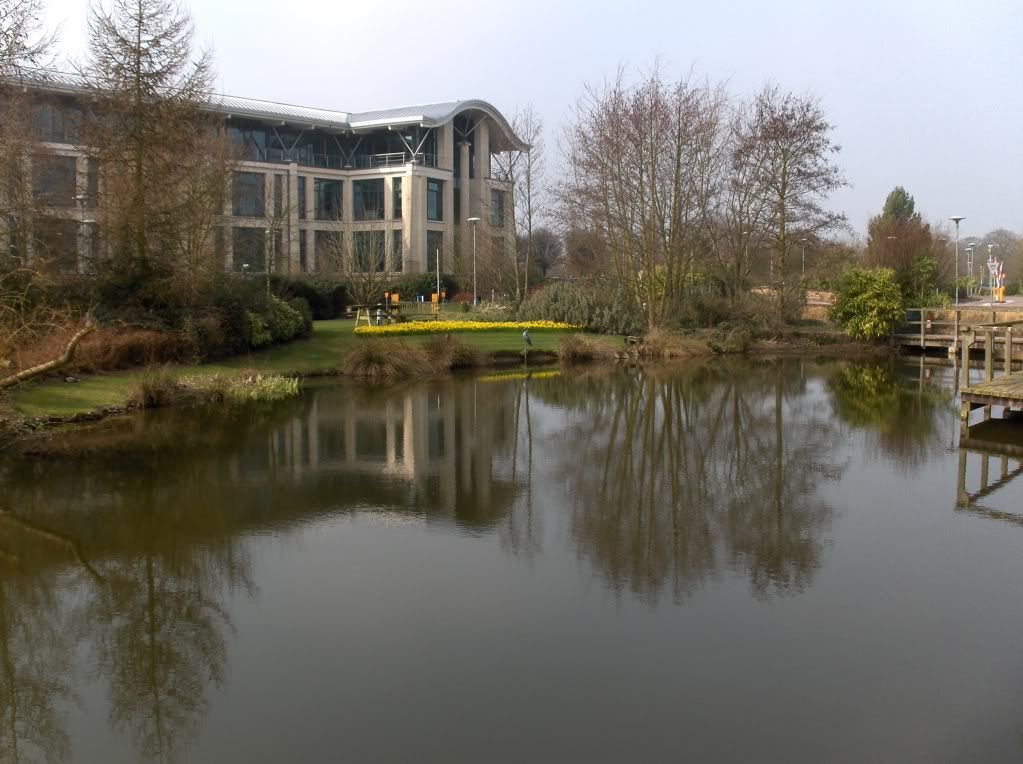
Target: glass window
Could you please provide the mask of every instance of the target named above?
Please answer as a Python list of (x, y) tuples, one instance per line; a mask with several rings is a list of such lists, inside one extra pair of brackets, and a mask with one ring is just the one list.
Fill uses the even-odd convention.
[(44, 266), (61, 271), (76, 271), (78, 262), (78, 240), (80, 224), (78, 220), (54, 218), (40, 218), (36, 221), (32, 244), (35, 258)]
[(356, 270), (363, 273), (374, 272), (383, 272), (385, 268), (385, 232), (381, 230), (374, 231), (357, 231), (354, 235), (355, 258)]
[(318, 230), (314, 232), (314, 250), (316, 262), (316, 267), (312, 270), (324, 269), (327, 265), (338, 261), (337, 253), (339, 246), (341, 234), (330, 231)]
[(394, 230), (392, 233), (392, 253), (391, 270), (394, 272), (403, 272), (403, 230)]
[(98, 200), (98, 165), (96, 159), (88, 158), (86, 161), (86, 187), (87, 205), (91, 207), (96, 207)]
[(456, 182), (453, 192), (453, 205), (454, 209), (453, 211), (456, 224), (463, 220), (461, 208), (461, 199), (460, 188)]
[(443, 256), (443, 231), (438, 231), (428, 230), (426, 235), (427, 247), (427, 270), (432, 272), (437, 270), (437, 257), (439, 252), (441, 256), (440, 266), (443, 271), (445, 264)]
[(285, 176), (276, 173), (273, 177), (274, 213), (275, 217), (280, 217), (284, 216), (285, 207), (284, 188)]
[(353, 182), (353, 212), (355, 220), (384, 220), (384, 178), (369, 180), (358, 180)]
[(392, 217), (395, 219), (401, 219), (403, 215), (402, 198), (402, 177), (396, 177), (392, 179)]
[(32, 160), (33, 196), (45, 206), (66, 207), (75, 205), (76, 187), (76, 158), (52, 155), (38, 155)]
[(263, 217), (265, 210), (264, 176), (260, 173), (239, 172), (234, 175), (233, 190), (233, 214), (237, 216), (252, 217)]
[(505, 195), (504, 191), (496, 189), (491, 189), (490, 220), (491, 227), (504, 227), (505, 223)]
[(265, 266), (264, 250), (265, 236), (265, 229), (250, 227), (234, 227), (232, 231), (233, 261), (235, 271), (252, 273), (264, 271)]
[(298, 215), (299, 219), (306, 219), (306, 176), (298, 176)]
[(428, 179), (427, 184), (427, 220), (438, 221), (443, 220), (443, 182), (438, 180)]
[(307, 255), (307, 235), (306, 231), (299, 231), (299, 256), (300, 268), (302, 272), (308, 272)]
[(61, 102), (49, 103), (41, 102), (33, 105), (32, 110), (32, 123), (33, 131), (38, 140), (47, 142), (75, 144), (79, 141), (78, 127), (81, 119), (81, 110), (70, 102)]
[(319, 220), (340, 220), (342, 213), (342, 182), (338, 180), (331, 180), (319, 178), (314, 178), (314, 217)]
[(232, 142), (239, 149), (239, 158), (242, 159), (262, 161), (266, 159), (266, 150), (267, 142), (266, 129), (256, 123), (247, 123), (243, 120), (231, 120), (228, 129), (228, 134)]

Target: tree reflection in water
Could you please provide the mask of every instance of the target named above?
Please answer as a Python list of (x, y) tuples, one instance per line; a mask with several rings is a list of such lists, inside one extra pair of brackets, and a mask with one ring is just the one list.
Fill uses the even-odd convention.
[(894, 359), (843, 365), (828, 381), (835, 416), (851, 427), (864, 430), (868, 435), (868, 448), (896, 461), (903, 468), (917, 472), (927, 461), (945, 452), (944, 435), (940, 426), (943, 416), (949, 412), (953, 394), (948, 388), (927, 384), (921, 367), (921, 375), (911, 382), (900, 375), (900, 367)]
[[(21, 575), (14, 564), (10, 568), (5, 565), (0, 582), (0, 761), (13, 763), (42, 761), (52, 763), (64, 761), (69, 753), (69, 740), (61, 705), (72, 699), (70, 670), (73, 640), (64, 627), (67, 615), (56, 594), (57, 588), (53, 576), (38, 577)], [(12, 562), (5, 554), (5, 562)]]
[[(808, 587), (826, 546), (833, 510), (817, 493), (821, 481), (837, 479), (843, 468), (832, 460), (839, 434), (826, 405), (807, 396), (800, 363), (785, 361), (752, 369), (719, 361), (712, 366), (665, 371), (651, 370), (592, 377), (585, 385), (567, 381), (552, 396), (573, 409), (568, 427), (558, 436), (565, 458), (560, 471), (573, 502), (572, 530), (582, 553), (590, 558), (617, 592), (627, 588), (651, 603), (667, 592), (679, 603), (709, 579), (728, 569), (744, 573), (758, 598)], [(594, 383), (603, 389), (595, 396)]]
[(207, 706), (208, 691), (224, 680), (230, 622), (223, 600), (229, 588), (251, 589), (248, 560), (225, 517), (204, 511), (203, 483), (184, 480), (153, 481), (152, 474), (170, 475), (193, 469), (177, 452), (138, 452), (131, 456), (119, 448), (87, 455), (93, 469), (77, 470), (73, 455), (60, 462), (38, 461), (21, 478), (12, 476), (6, 498), (23, 513), (0, 512), (0, 543), (9, 565), (17, 567), (33, 597), (15, 596), (9, 577), (0, 584), (0, 653), (5, 725), (0, 731), (1, 761), (37, 761), (21, 754), (31, 742), (49, 762), (64, 761), (70, 754), (64, 716), (56, 710), (72, 698), (70, 669), (79, 641), (90, 648), (94, 676), (108, 689), (110, 723), (132, 739), (140, 761), (176, 761), (190, 744)]

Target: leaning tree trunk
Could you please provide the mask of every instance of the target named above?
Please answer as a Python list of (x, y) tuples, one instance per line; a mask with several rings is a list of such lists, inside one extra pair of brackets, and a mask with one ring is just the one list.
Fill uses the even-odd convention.
[(78, 330), (68, 343), (63, 354), (57, 358), (29, 368), (12, 375), (0, 379), (0, 389), (8, 388), (47, 372), (60, 368), (70, 362), (77, 347), (84, 337), (96, 329), (95, 324), (90, 315), (82, 328)]

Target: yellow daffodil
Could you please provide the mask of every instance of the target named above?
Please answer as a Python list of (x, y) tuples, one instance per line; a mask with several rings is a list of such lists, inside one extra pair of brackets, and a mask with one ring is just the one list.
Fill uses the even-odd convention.
[(354, 329), (356, 334), (375, 336), (390, 336), (437, 333), (468, 332), (481, 332), (503, 330), (579, 330), (580, 327), (565, 323), (545, 320), (513, 322), (453, 321), (438, 321), (417, 321), (379, 326), (360, 326)]

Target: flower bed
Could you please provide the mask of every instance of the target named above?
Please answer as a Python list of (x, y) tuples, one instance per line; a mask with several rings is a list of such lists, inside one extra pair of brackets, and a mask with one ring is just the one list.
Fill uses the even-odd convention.
[(482, 332), (504, 330), (574, 330), (579, 331), (580, 327), (567, 323), (543, 320), (518, 322), (502, 321), (489, 322), (485, 321), (439, 321), (417, 321), (379, 326), (359, 326), (354, 330), (356, 334), (375, 336), (393, 336), (438, 333), (467, 332)]

